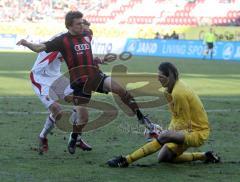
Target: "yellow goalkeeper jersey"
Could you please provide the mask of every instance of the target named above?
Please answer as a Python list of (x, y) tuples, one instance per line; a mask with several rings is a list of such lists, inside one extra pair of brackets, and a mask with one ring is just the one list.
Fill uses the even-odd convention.
[(170, 109), (172, 114), (172, 118), (169, 127), (169, 129), (174, 130), (178, 130), (197, 131), (207, 129), (209, 129), (209, 126), (207, 114), (201, 101), (197, 94), (189, 87), (183, 82), (181, 80), (177, 80), (175, 84), (173, 90), (171, 94), (166, 93), (167, 98), (168, 98)]

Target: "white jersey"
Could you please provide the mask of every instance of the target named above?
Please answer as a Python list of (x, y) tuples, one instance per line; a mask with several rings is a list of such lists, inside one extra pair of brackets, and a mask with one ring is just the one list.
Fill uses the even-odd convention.
[(38, 55), (34, 65), (31, 71), (32, 71), (34, 75), (46, 77), (53, 77), (55, 78), (61, 76), (61, 64), (63, 60), (63, 58), (60, 52), (54, 52), (46, 53), (44, 50), (42, 53), (41, 51)]
[[(49, 93), (53, 84), (60, 83), (60, 87), (62, 85), (66, 86), (66, 88), (60, 88), (62, 92), (63, 97), (72, 93), (72, 89), (70, 87), (69, 79), (63, 76), (62, 77), (61, 69), (61, 65), (63, 61), (63, 58), (60, 52), (55, 51), (55, 52), (46, 53), (45, 51), (39, 53), (35, 62), (34, 65), (31, 70), (30, 77), (32, 84), (32, 86), (36, 94), (47, 108), (55, 101), (53, 98), (49, 98)], [(52, 39), (57, 36), (61, 35), (63, 33), (60, 33), (52, 38)]]
[[(34, 66), (33, 66), (31, 71), (34, 75), (46, 77), (53, 77), (55, 78), (61, 76), (61, 63), (63, 60), (63, 58), (60, 52), (55, 51), (55, 52), (46, 53), (45, 51), (39, 53), (35, 62)], [(51, 40), (58, 36), (59, 36), (65, 33), (66, 32), (62, 32), (58, 34), (57, 34), (50, 39)]]
[[(68, 95), (72, 93), (72, 89), (70, 89), (70, 84), (68, 79), (62, 75), (61, 70), (61, 65), (63, 60), (62, 55), (58, 52), (52, 52), (48, 53), (44, 52), (40, 52), (31, 71), (30, 75), (31, 83), (32, 81), (32, 86), (36, 94), (40, 99), (45, 106), (47, 108), (54, 103), (55, 99), (51, 97), (49, 97), (50, 91), (51, 89), (53, 94), (54, 93), (58, 93), (58, 98), (62, 98), (66, 95)], [(53, 92), (52, 87), (54, 83), (58, 85), (57, 89), (61, 90), (60, 91), (56, 90)], [(55, 84), (54, 89), (56, 86)], [(57, 101), (57, 96), (56, 99)]]

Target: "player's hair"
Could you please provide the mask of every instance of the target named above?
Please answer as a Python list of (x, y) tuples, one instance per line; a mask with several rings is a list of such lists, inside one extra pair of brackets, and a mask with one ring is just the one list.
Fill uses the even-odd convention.
[(163, 74), (164, 75), (168, 77), (170, 72), (172, 73), (176, 81), (177, 79), (178, 81), (179, 75), (179, 73), (177, 69), (174, 64), (173, 64), (169, 62), (164, 62), (160, 64), (158, 68)]
[(83, 24), (89, 26), (91, 25), (90, 22), (89, 22), (85, 19), (83, 19)]
[(73, 24), (73, 20), (76, 18), (82, 18), (83, 16), (83, 14), (79, 11), (71, 11), (67, 13), (65, 17), (65, 25), (67, 29)]

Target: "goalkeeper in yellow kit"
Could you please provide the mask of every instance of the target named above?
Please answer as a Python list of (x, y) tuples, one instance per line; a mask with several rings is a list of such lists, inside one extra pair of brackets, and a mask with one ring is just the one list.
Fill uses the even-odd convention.
[(216, 163), (220, 161), (219, 157), (211, 151), (205, 152), (197, 152), (191, 153), (185, 152), (188, 148), (193, 147), (200, 147), (208, 138), (210, 131), (207, 114), (199, 97), (195, 94), (193, 90), (180, 80), (178, 71), (174, 65), (168, 62), (160, 63), (159, 70), (158, 79), (162, 85), (166, 90), (165, 94), (168, 101), (169, 105), (172, 115), (172, 118), (168, 130), (162, 131), (157, 137), (157, 138), (147, 143), (143, 146), (131, 154), (124, 157), (120, 156), (110, 160), (106, 163), (111, 167), (126, 167), (135, 161), (153, 153), (159, 151), (158, 158), (158, 162), (186, 162), (200, 160), (202, 161)]

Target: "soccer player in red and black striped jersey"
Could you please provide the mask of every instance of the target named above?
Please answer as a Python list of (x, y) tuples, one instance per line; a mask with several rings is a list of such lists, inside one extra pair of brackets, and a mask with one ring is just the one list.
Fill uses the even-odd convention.
[[(66, 14), (65, 19), (65, 25), (68, 30), (68, 32), (61, 35), (48, 42), (37, 44), (31, 43), (23, 39), (18, 42), (17, 45), (22, 45), (27, 47), (33, 51), (36, 52), (46, 51), (47, 52), (59, 51), (62, 55), (68, 67), (69, 72), (70, 76), (71, 87), (73, 90), (73, 94), (74, 96), (73, 101), (74, 105), (80, 105), (86, 103), (88, 103), (91, 97), (91, 92), (94, 91), (104, 93), (112, 92), (118, 95), (125, 104), (137, 115), (138, 119), (141, 124), (145, 124), (150, 129), (154, 127), (150, 120), (141, 113), (137, 104), (132, 96), (123, 88), (109, 77), (102, 73), (96, 65), (94, 64), (92, 50), (91, 46), (92, 32), (89, 30), (84, 29), (84, 20), (82, 19), (83, 15), (80, 11), (71, 11)], [(71, 154), (75, 153), (76, 143), (77, 138), (78, 134), (83, 128), (85, 124), (73, 126), (73, 132), (70, 138), (68, 148)]]

